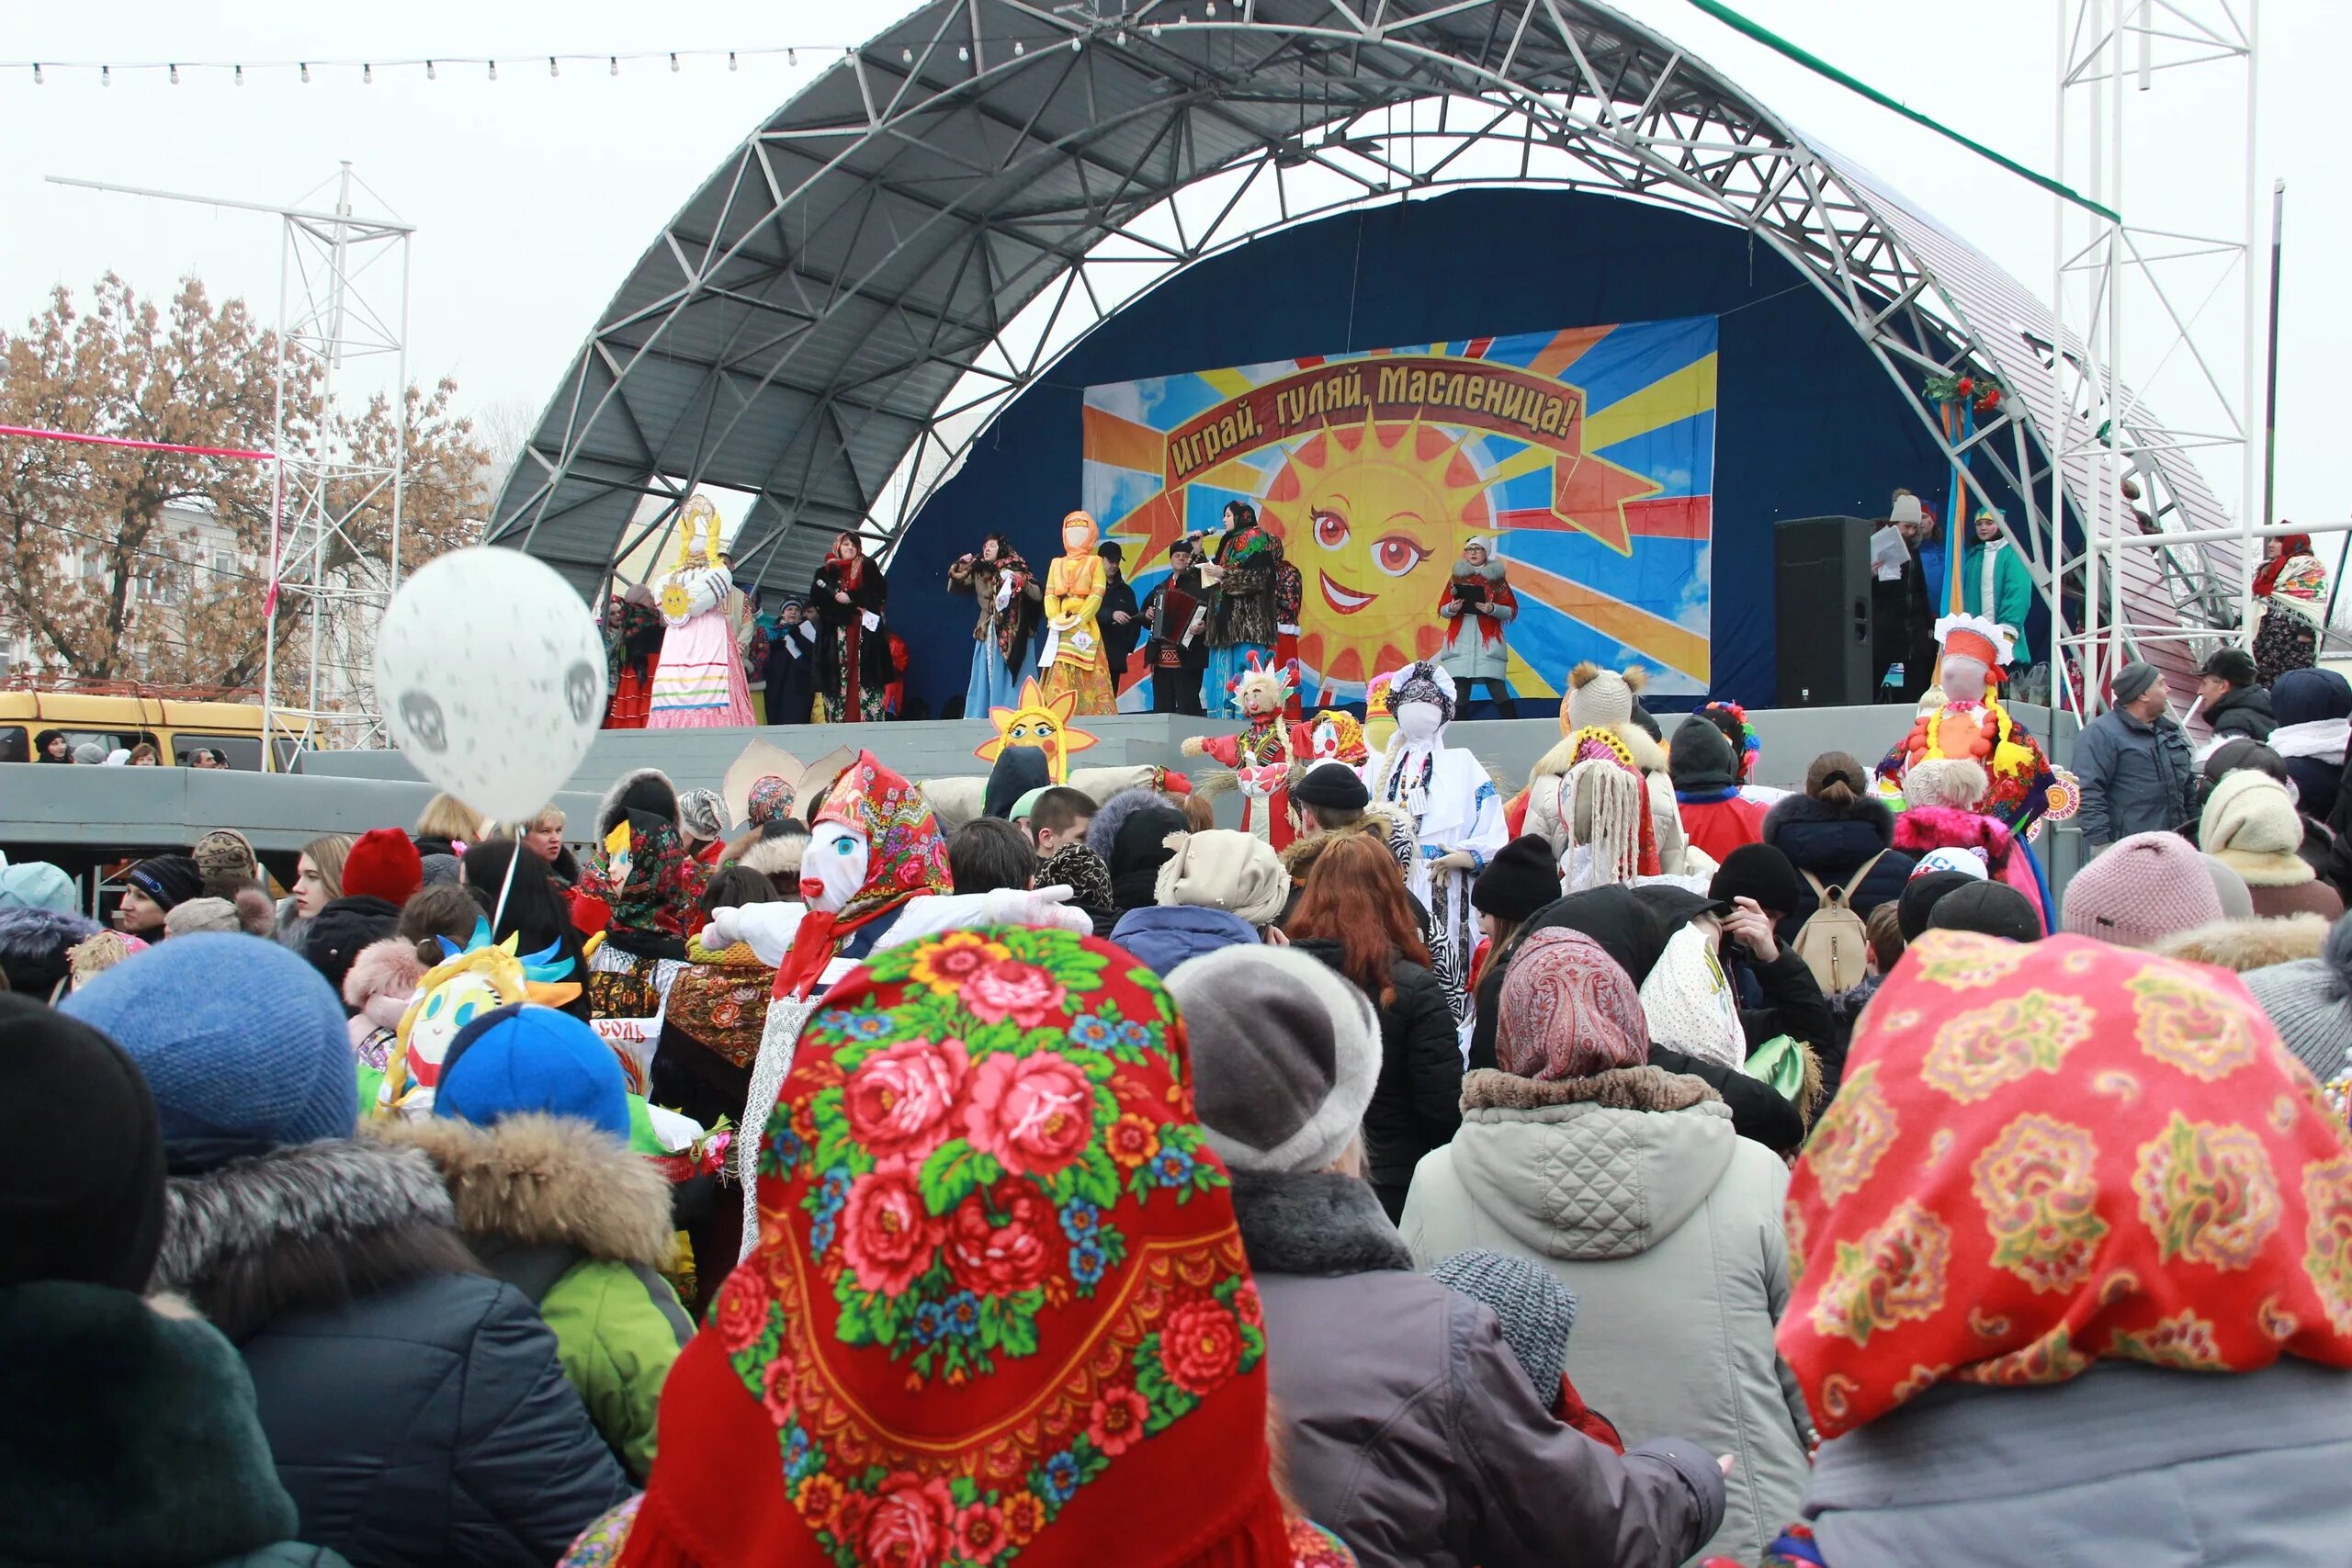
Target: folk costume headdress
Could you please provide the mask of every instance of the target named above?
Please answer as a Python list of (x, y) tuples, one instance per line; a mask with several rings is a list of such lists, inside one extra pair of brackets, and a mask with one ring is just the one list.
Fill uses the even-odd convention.
[(1629, 882), (1635, 877), (1659, 874), (1662, 868), (1652, 816), (1647, 805), (1645, 783), (1623, 740), (1611, 729), (1594, 726), (1574, 731), (1563, 741), (1570, 755), (1563, 784), (1562, 816), (1576, 846), (1589, 849), (1592, 863), (1580, 886), (1589, 886)]
[(804, 853), (804, 870), (820, 852), (824, 825), (843, 824), (863, 835), (866, 856), (866, 875), (837, 910), (810, 907), (795, 931), (793, 942), (777, 971), (773, 997), (806, 998), (811, 994), (825, 967), (854, 931), (916, 896), (949, 893), (953, 888), (944, 843), (929, 804), (916, 786), (862, 750), (854, 764), (841, 776), (814, 817), (812, 843)]
[(2221, 1373), (2253, 1371), (2287, 1356), (2352, 1367), (2352, 1138), (2235, 976), (2068, 935), (2030, 944), (1928, 930), (1875, 996), (1855, 1036), (1844, 1083), (1795, 1168), (1786, 1209), (1795, 1292), (1776, 1337), (1825, 1438), (1849, 1432), (1945, 1381), (2003, 1387), (2064, 1382), (2103, 1359)]
[(1900, 775), (1908, 804), (1978, 810), (2016, 830), (2028, 830), (2042, 818), (2064, 821), (2079, 808), (2080, 788), (2071, 773), (2053, 767), (2030, 732), (2016, 723), (1997, 697), (1997, 682), (2014, 643), (2009, 630), (1980, 615), (1948, 615), (1936, 622), (1947, 701), (1916, 718), (1912, 730), (1881, 765), (1881, 776)]
[(805, 1027), (797, 1062), (765, 1128), (758, 1168), (762, 1244), (735, 1271), (666, 1385), (663, 1456), (635, 1526), (628, 1561), (1066, 1568), (1114, 1562), (1129, 1568), (1271, 1568), (1292, 1561), (1281, 1504), (1267, 1474), (1265, 1333), (1222, 1168), (1208, 1148), (1193, 1110), (1182, 1025), (1159, 981), (1108, 942), (1056, 930), (991, 928), (946, 933), (881, 953), (838, 985)]

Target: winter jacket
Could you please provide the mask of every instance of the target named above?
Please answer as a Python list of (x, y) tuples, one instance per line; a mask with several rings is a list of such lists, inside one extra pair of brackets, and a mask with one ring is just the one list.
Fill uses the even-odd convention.
[(1126, 949), (1156, 974), (1163, 977), (1185, 960), (1233, 944), (1256, 944), (1260, 940), (1257, 930), (1228, 910), (1195, 906), (1154, 906), (1129, 910), (1120, 917), (1109, 934), (1110, 940)]
[[(1803, 877), (1808, 873), (1826, 887), (1846, 887), (1848, 907), (1863, 919), (1882, 903), (1898, 898), (1917, 863), (1910, 854), (1893, 849), (1894, 815), (1883, 803), (1865, 796), (1842, 808), (1813, 795), (1792, 795), (1773, 805), (1764, 821), (1760, 840), (1781, 850)], [(1780, 942), (1792, 942), (1805, 920), (1820, 905), (1809, 883), (1801, 889), (1798, 907), (1777, 928)], [(1848, 886), (1854, 874), (1875, 854), (1881, 857), (1858, 885)]]
[(490, 1273), (518, 1288), (554, 1333), (561, 1363), (608, 1446), (640, 1484), (652, 1468), (657, 1413), (662, 1382), (694, 1328), (670, 1283), (657, 1271), (676, 1247), (670, 1183), (655, 1167), (607, 1134), (579, 1122), (526, 1114), (484, 1128), (448, 1119), (383, 1123), (378, 1134), (393, 1144), (422, 1148), (438, 1168), (449, 1190), (458, 1228)]
[(2120, 708), (2110, 708), (2084, 728), (2076, 740), (2074, 768), (2083, 794), (2077, 821), (2086, 846), (2100, 847), (2138, 832), (2166, 830), (2198, 808), (2196, 765), (2179, 724), (2165, 715), (2153, 726)]
[(1489, 1308), (1414, 1271), (1414, 1260), (1363, 1182), (1333, 1173), (1235, 1173), (1235, 1211), (1263, 1310), (1272, 1406), (1281, 1413), (1290, 1481), (1304, 1513), (1347, 1540), (1363, 1568), (1517, 1568), (1560, 1563), (1680, 1564), (1721, 1521), (1724, 1486), (1712, 1450), (1670, 1437), (1617, 1457), (1554, 1419), (1535, 1395)]
[[(1613, 727), (1612, 733), (1624, 743), (1645, 779), (1646, 801), (1652, 817), (1653, 835), (1664, 874), (1684, 874), (1688, 841), (1676, 801), (1666, 750), (1634, 721)], [(1523, 831), (1543, 835), (1550, 845), (1556, 863), (1566, 863), (1572, 843), (1570, 813), (1564, 809), (1563, 793), (1566, 773), (1577, 759), (1574, 737), (1563, 737), (1531, 770)]]
[(1724, 1524), (1703, 1550), (1753, 1562), (1785, 1521), (1805, 1482), (1811, 1427), (1802, 1396), (1774, 1352), (1773, 1331), (1791, 1292), (1781, 1213), (1789, 1173), (1778, 1157), (1735, 1134), (1727, 1108), (1702, 1083), (1644, 1066), (1550, 1084), (1483, 1070), (1464, 1078), (1463, 1128), (1419, 1168), (1400, 1229), (1423, 1267), (1462, 1250), (1484, 1248), (1532, 1258), (1550, 1268), (1579, 1300), (1569, 1368), (1581, 1394), (1613, 1421), (1630, 1444), (1672, 1433), (1736, 1459)]
[[(2031, 573), (2015, 546), (2004, 540), (1988, 545), (1973, 537), (1967, 540), (1962, 565), (1963, 609), (1966, 614), (1985, 616), (2015, 632), (2009, 669), (2020, 670), (2031, 662), (2026, 626), (2032, 613), (2034, 593)], [(1989, 552), (1993, 570), (1992, 604), (1985, 604), (1984, 578)]]
[(7, 1346), (10, 1420), (0, 1426), (0, 1517), (7, 1522), (0, 1562), (66, 1566), (136, 1564), (150, 1568), (348, 1568), (334, 1551), (297, 1544), (297, 1507), (279, 1480), (256, 1414), (254, 1385), (233, 1347), (176, 1298), (144, 1300), (124, 1292), (80, 1282), (40, 1281), (0, 1288), (0, 1343)]
[[(1393, 1220), (1400, 1212), (1420, 1156), (1448, 1142), (1461, 1120), (1459, 1099), (1464, 1067), (1459, 1034), (1442, 986), (1429, 968), (1399, 957), (1391, 964), (1394, 998), (1385, 1007), (1373, 996), (1381, 1029), (1382, 1058), (1379, 1077), (1363, 1121), (1367, 1178)], [(1294, 939), (1292, 946), (1340, 972), (1342, 957), (1339, 942), (1324, 939)]]
[(2266, 743), (2279, 723), (2273, 711), (2269, 690), (2257, 685), (2233, 687), (2203, 709), (2203, 716), (2216, 739), (2228, 739), (2241, 737)]
[(1894, 818), (1894, 842), (1897, 848), (1919, 859), (1942, 847), (1981, 852), (1991, 877), (2011, 886), (2029, 901), (2048, 929), (2048, 916), (2035, 866), (2007, 827), (1996, 818), (1975, 811), (1939, 806), (1911, 806)]
[(156, 1287), (186, 1292), (242, 1351), (279, 1477), (300, 1509), (300, 1538), (338, 1551), (355, 1563), (544, 1568), (586, 1524), (628, 1494), (628, 1482), (565, 1375), (553, 1335), (518, 1292), (483, 1274), (454, 1228), (448, 1192), (424, 1154), (356, 1139), (284, 1146), (171, 1180)]
[(1758, 841), (1767, 809), (1764, 804), (1744, 797), (1735, 784), (1710, 789), (1677, 790), (1675, 797), (1689, 846), (1701, 850), (1720, 864), (1736, 849)]
[[(2352, 1513), (2343, 1481), (2352, 1461), (2352, 1372), (2286, 1358), (2259, 1371), (2225, 1375), (2102, 1360), (2076, 1378), (2052, 1386), (1996, 1389), (1946, 1382), (1822, 1449), (1803, 1507), (1829, 1566), (1967, 1562), (1971, 1568), (2039, 1568), (2056, 1563), (2130, 1564), (2133, 1568), (2335, 1568), (2352, 1552)], [(1581, 1316), (1575, 1336), (1580, 1351), (1587, 1332)]]
[[(2280, 729), (2295, 730), (2293, 737), (2273, 731), (2270, 743), (2282, 753), (2287, 770), (2298, 786), (2298, 807), (2307, 816), (2326, 823), (2335, 813), (2344, 765), (2342, 755), (2331, 748), (2312, 755), (2297, 755), (2302, 748), (2290, 743), (2335, 721), (2337, 725), (2352, 716), (2352, 683), (2332, 670), (2307, 668), (2282, 672), (2269, 686), (2271, 706)], [(2300, 728), (2309, 724), (2313, 731)]]

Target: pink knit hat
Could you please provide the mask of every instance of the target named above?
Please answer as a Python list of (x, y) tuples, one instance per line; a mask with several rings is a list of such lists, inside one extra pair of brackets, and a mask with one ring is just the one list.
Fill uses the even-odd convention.
[(2165, 938), (2223, 918), (2219, 897), (2200, 854), (2184, 840), (2168, 830), (2135, 834), (2116, 842), (2077, 872), (2064, 891), (2061, 918), (2063, 930), (2124, 947), (2146, 950)]

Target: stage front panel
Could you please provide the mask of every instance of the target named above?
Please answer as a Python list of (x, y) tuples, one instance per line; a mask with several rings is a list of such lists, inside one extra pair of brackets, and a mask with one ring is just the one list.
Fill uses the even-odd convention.
[[(1521, 694), (1558, 694), (1577, 661), (1646, 665), (1657, 694), (1702, 696), (1711, 684), (1710, 559), (1718, 319), (1707, 316), (1314, 356), (1091, 387), (1084, 395), (1082, 444), (1084, 502), (1124, 548), (1139, 595), (1165, 577), (1168, 545), (1183, 535), (1216, 535), (1225, 504), (1237, 498), (1255, 504), (1304, 578), (1299, 651), (1307, 701), (1359, 698), (1368, 678), (1438, 652), (1443, 626), (1436, 613), (1466, 540), (1480, 537), (1505, 561), (1521, 610), (1509, 629), (1512, 686)], [(1143, 706), (1144, 692), (1131, 688), (1122, 705)]]

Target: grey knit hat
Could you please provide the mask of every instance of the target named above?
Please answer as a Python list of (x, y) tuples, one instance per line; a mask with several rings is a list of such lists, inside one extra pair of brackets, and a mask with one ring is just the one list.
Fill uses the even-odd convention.
[(2344, 1075), (2352, 1043), (2352, 915), (2337, 919), (2329, 931), (2318, 958), (2299, 960), (2247, 972), (2242, 979), (2267, 1012), (2287, 1048), (2324, 1083)]
[(1285, 947), (1236, 944), (1186, 961), (1166, 974), (1164, 983), (1177, 1004), (1189, 1040), (1198, 1114), (1211, 1147), (1235, 1170), (1282, 1172), (1329, 1169), (1355, 1136), (1379, 1076), (1382, 1043), (1370, 998), (1351, 981), (1308, 954)]
[(445, 852), (423, 855), (420, 862), (424, 887), (457, 884), (462, 880), (462, 867), (456, 856)]
[(1577, 1314), (1577, 1298), (1548, 1269), (1528, 1258), (1474, 1249), (1452, 1255), (1426, 1270), (1433, 1280), (1491, 1308), (1498, 1317), (1507, 1343), (1530, 1379), (1540, 1402), (1548, 1406), (1560, 1396), (1568, 1337)]
[(2112, 700), (2119, 705), (2135, 701), (2153, 685), (2159, 673), (2152, 664), (2143, 661), (2132, 661), (2125, 665), (2113, 678), (2111, 684)]

